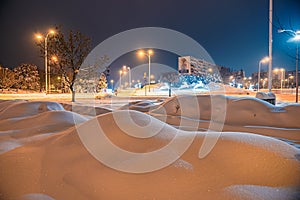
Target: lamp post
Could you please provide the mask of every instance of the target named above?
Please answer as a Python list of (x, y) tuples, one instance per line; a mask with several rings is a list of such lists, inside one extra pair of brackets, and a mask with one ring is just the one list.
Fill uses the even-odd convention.
[(258, 76), (258, 87), (257, 91), (259, 91), (260, 83), (260, 77), (261, 65), (262, 63), (266, 63), (269, 62), (270, 58), (269, 60), (269, 57), (265, 57), (259, 61)]
[(120, 85), (119, 83), (120, 86), (120, 90), (122, 86), (122, 72), (124, 71), (120, 70), (119, 72), (120, 76), (119, 79)]
[(112, 88), (112, 92), (114, 89), (114, 80), (112, 80), (114, 79), (110, 80)]
[(284, 79), (283, 80), (284, 76), (285, 69), (283, 68), (280, 69), (281, 73), (281, 94), (282, 92), (283, 81)]
[(290, 83), (289, 79), (293, 79), (295, 77), (291, 75), (289, 75), (288, 80), (288, 87), (290, 87)]
[[(273, 69), (273, 73), (275, 73), (277, 75), (277, 78), (279, 79), (278, 77), (279, 75), (278, 75), (279, 69), (278, 68), (275, 68)], [(277, 84), (273, 86), (276, 87)], [(281, 79), (280, 79), (281, 80)]]
[(263, 89), (265, 89), (264, 85), (267, 83), (268, 79), (269, 78), (265, 78), (264, 80)]
[(129, 74), (129, 87), (130, 89), (132, 85), (131, 78), (131, 68), (129, 67), (127, 67)]
[(150, 91), (150, 80), (151, 82), (150, 78), (151, 80), (150, 74), (151, 76), (151, 70), (150, 66), (151, 62), (151, 55), (153, 55), (153, 50), (149, 49), (146, 54), (143, 50), (140, 50), (138, 53), (140, 57), (145, 56), (145, 54), (148, 58), (148, 65), (149, 67), (148, 78), (149, 84), (148, 82), (149, 88), (149, 93)]
[[(44, 60), (45, 64), (45, 90), (46, 90), (45, 92), (47, 95), (48, 91), (48, 54), (47, 43), (49, 42), (47, 42), (49, 35), (51, 35), (55, 34), (55, 31), (53, 30), (49, 30), (48, 34), (47, 32), (45, 39), (44, 37), (44, 46), (45, 62)], [(35, 37), (39, 40), (43, 39), (43, 36), (40, 34), (36, 35), (37, 36)]]
[(234, 78), (234, 76), (232, 74), (229, 78), (229, 84), (233, 82)]
[(299, 87), (298, 80), (298, 66), (299, 56), (298, 47), (298, 43), (300, 40), (300, 30), (296, 31), (290, 30), (286, 30), (282, 29), (284, 30), (278, 30), (278, 33), (282, 33), (287, 32), (291, 33), (293, 36), (293, 38), (289, 39), (288, 42), (290, 41), (292, 42), (296, 42), (296, 75), (295, 79), (296, 83), (296, 103), (298, 103), (298, 92), (299, 88), (297, 87)]
[(273, 0), (269, 0), (269, 55), (268, 78), (268, 91), (271, 92), (272, 90), (272, 56), (273, 40), (273, 28), (272, 30), (273, 24)]
[[(51, 73), (50, 66), (49, 64), (49, 69), (48, 78), (49, 76), (48, 82), (50, 83), (48, 83), (50, 87), (50, 93), (51, 91)], [(51, 60), (53, 63), (57, 63), (58, 61), (58, 60), (57, 56), (53, 55), (51, 58)]]
[(123, 65), (123, 73), (126, 74), (127, 70), (129, 75), (128, 76), (129, 88), (131, 88), (131, 68), (126, 66), (127, 65)]

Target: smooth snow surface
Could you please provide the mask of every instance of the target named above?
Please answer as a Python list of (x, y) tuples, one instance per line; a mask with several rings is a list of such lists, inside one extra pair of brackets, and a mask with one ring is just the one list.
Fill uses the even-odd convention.
[[(289, 144), (273, 137), (293, 139), (297, 142), (300, 134), (299, 105), (277, 107), (256, 99), (206, 95), (204, 96), (181, 96), (169, 99), (160, 106), (155, 106), (149, 101), (138, 102), (125, 106), (120, 110), (109, 110), (100, 108), (96, 111), (89, 107), (82, 105), (69, 106), (51, 102), (17, 101), (0, 101), (0, 199), (10, 199), (81, 200), (158, 199), (191, 200), (195, 199), (212, 200), (275, 200), (280, 199), (295, 200), (300, 199), (300, 150)], [(204, 156), (200, 155), (201, 149), (207, 152)], [(82, 115), (96, 116), (91, 118)], [(213, 130), (221, 128), (221, 132)], [(140, 109), (144, 112), (135, 111)]]

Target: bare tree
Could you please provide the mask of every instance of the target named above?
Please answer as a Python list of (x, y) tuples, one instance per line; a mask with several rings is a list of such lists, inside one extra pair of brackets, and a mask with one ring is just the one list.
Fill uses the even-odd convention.
[[(72, 102), (76, 101), (75, 100), (75, 89), (74, 85), (77, 77), (77, 75), (84, 60), (90, 51), (91, 47), (91, 39), (83, 34), (79, 31), (69, 30), (65, 35), (61, 30), (61, 28), (56, 28), (56, 34), (50, 37), (48, 41), (48, 48), (47, 46), (49, 58), (55, 55), (58, 60), (57, 68), (58, 67), (60, 72), (63, 76), (67, 87), (71, 90), (72, 94)], [(43, 56), (44, 50), (43, 42), (37, 43)]]

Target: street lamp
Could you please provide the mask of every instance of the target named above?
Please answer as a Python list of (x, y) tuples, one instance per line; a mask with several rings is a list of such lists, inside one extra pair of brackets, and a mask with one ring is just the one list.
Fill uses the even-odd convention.
[(263, 84), (263, 89), (266, 88), (264, 87), (268, 80), (268, 78), (266, 78), (262, 81), (264, 81)]
[(291, 75), (289, 75), (288, 80), (288, 89), (290, 86), (289, 79), (293, 79), (295, 77)]
[(148, 75), (149, 87), (149, 93), (150, 91), (150, 83), (151, 79), (150, 81), (151, 77), (150, 76), (151, 72), (150, 67), (151, 59), (151, 55), (153, 55), (153, 50), (149, 49), (150, 50), (146, 51), (146, 53), (142, 50), (139, 51), (138, 54), (140, 57), (145, 56), (149, 57), (148, 58), (149, 71)]
[(296, 79), (295, 77), (296, 85), (296, 103), (298, 103), (298, 89), (299, 91), (298, 86), (299, 88), (298, 83), (298, 64), (299, 58), (298, 47), (298, 43), (300, 40), (300, 30), (295, 31), (291, 30), (287, 30), (281, 29), (282, 30), (278, 30), (278, 33), (290, 32), (293, 36), (294, 37), (290, 39), (287, 41), (296, 42)]
[(129, 72), (129, 86), (131, 89), (132, 84), (131, 79), (131, 69), (132, 68), (128, 67), (127, 68)]
[(277, 74), (280, 70), (281, 74), (280, 76), (281, 88), (281, 92), (282, 90), (282, 84), (285, 70), (284, 68), (279, 68), (281, 69), (275, 68), (273, 71)]
[(58, 59), (57, 56), (53, 55), (51, 58), (52, 61), (56, 63), (57, 61), (58, 63)]
[(233, 81), (234, 77), (232, 74), (229, 78), (229, 83), (231, 83)]
[(259, 91), (260, 81), (260, 77), (261, 65), (262, 63), (266, 63), (269, 62), (270, 58), (269, 60), (269, 57), (265, 57), (263, 58), (259, 61), (258, 76), (258, 87), (257, 91)]
[(119, 72), (120, 76), (119, 79), (120, 85), (119, 83), (120, 86), (120, 90), (122, 86), (122, 75), (123, 71), (121, 69)]
[[(48, 60), (47, 56), (48, 58), (47, 42), (49, 35), (54, 35), (55, 33), (55, 31), (53, 30), (49, 30), (47, 34), (46, 33), (46, 37), (44, 37), (44, 41), (45, 45), (44, 46), (45, 62), (45, 91), (47, 95), (48, 92)], [(41, 34), (37, 34), (36, 37), (39, 40), (43, 39), (43, 36)], [(50, 77), (49, 78), (50, 80)]]
[(131, 68), (126, 66), (125, 64), (123, 67), (123, 72), (125, 75), (128, 70), (129, 78), (128, 76), (129, 81), (128, 79), (129, 83), (129, 87), (131, 88)]
[[(53, 55), (51, 58), (51, 60), (53, 63), (57, 63), (58, 61), (58, 60), (57, 56)], [(50, 71), (49, 69), (48, 78), (49, 76), (48, 83), (50, 86), (50, 92), (51, 90), (51, 82), (50, 84), (51, 80), (51, 69)], [(50, 69), (50, 65), (49, 68)]]
[(281, 94), (282, 92), (283, 81), (284, 79), (283, 80), (284, 76), (285, 69), (283, 68), (280, 69), (281, 73)]
[(114, 80), (110, 80), (112, 88), (112, 92), (114, 89)]
[[(278, 75), (279, 69), (278, 68), (274, 68), (273, 70), (273, 74), (274, 72), (277, 76), (278, 79)], [(276, 85), (278, 84), (274, 85), (274, 86), (276, 89)]]

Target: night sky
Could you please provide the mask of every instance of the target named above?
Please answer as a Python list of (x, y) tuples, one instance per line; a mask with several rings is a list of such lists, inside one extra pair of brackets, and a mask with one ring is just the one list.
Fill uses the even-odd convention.
[[(172, 29), (183, 33), (191, 37), (204, 47), (214, 60), (216, 64), (235, 69), (244, 69), (248, 75), (257, 70), (259, 60), (263, 57), (268, 55), (268, 0), (187, 0), (183, 1), (175, 0), (112, 0), (83, 1), (75, 0), (70, 1), (54, 0), (50, 1), (44, 0), (35, 1), (31, 0), (2, 0), (0, 4), (0, 21), (1, 33), (0, 42), (1, 46), (0, 53), (0, 63), (5, 67), (13, 68), (21, 63), (33, 63), (43, 68), (43, 61), (39, 54), (34, 39), (34, 32), (46, 33), (49, 28), (61, 24), (65, 30), (72, 29), (80, 31), (92, 39), (92, 48), (109, 37), (126, 30), (141, 27), (162, 27)], [(273, 67), (283, 67), (292, 71), (295, 67), (295, 44), (286, 42), (291, 36), (277, 33), (280, 24), (286, 29), (300, 30), (300, 0), (274, 0), (273, 55)], [(177, 64), (177, 60), (169, 61)]]

